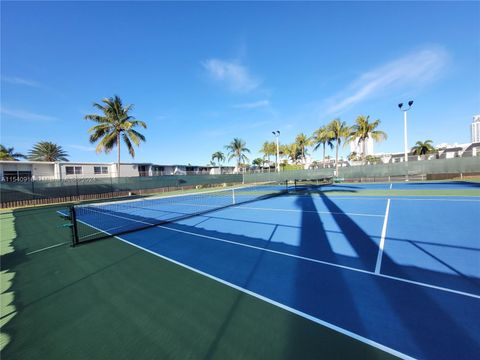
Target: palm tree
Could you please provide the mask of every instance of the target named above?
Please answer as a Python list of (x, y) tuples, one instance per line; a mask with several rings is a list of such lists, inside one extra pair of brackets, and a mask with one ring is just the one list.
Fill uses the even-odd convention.
[(370, 138), (377, 142), (387, 139), (387, 135), (385, 132), (377, 130), (376, 129), (380, 124), (381, 121), (378, 119), (370, 123), (369, 120), (370, 116), (361, 115), (356, 118), (355, 123), (352, 127), (349, 137), (349, 141), (358, 141), (358, 144), (361, 145), (361, 155), (362, 159), (365, 159), (366, 153), (366, 141)]
[(301, 150), (297, 144), (298, 143), (291, 143), (293, 144), (282, 145), (282, 149), (281, 152), (292, 160), (293, 163), (296, 163), (297, 161), (301, 156)]
[(29, 152), (28, 159), (35, 161), (47, 161), (51, 162), (58, 161), (67, 161), (68, 154), (64, 151), (62, 147), (54, 143), (46, 141), (41, 141), (36, 144), (33, 147)]
[(0, 146), (0, 160), (9, 161), (18, 161), (20, 157), (21, 158), (26, 158), (26, 156), (20, 153), (16, 153), (14, 150), (14, 147), (6, 148), (5, 146), (1, 145)]
[(298, 134), (295, 140), (295, 143), (299, 150), (300, 150), (303, 161), (305, 164), (306, 159), (305, 157), (306, 151), (306, 147), (311, 145), (311, 141), (309, 137), (308, 137), (303, 133), (299, 133), (301, 134)]
[(233, 157), (237, 158), (237, 167), (239, 170), (242, 162), (243, 161), (248, 161), (248, 159), (245, 154), (246, 153), (250, 153), (250, 149), (246, 148), (246, 144), (243, 140), (238, 138), (234, 138), (229, 145), (226, 145), (225, 148), (229, 152), (228, 161), (230, 161)]
[(334, 146), (329, 131), (326, 126), (323, 126), (318, 129), (314, 131), (312, 141), (314, 145), (314, 150), (317, 150), (322, 144), (323, 148), (323, 167), (325, 167), (325, 158), (326, 160), (325, 154), (326, 146), (328, 145), (331, 150)]
[(351, 131), (350, 127), (347, 126), (346, 122), (342, 121), (338, 118), (333, 120), (327, 125), (327, 129), (330, 137), (334, 142), (335, 140), (336, 154), (335, 166), (336, 168), (335, 174), (338, 178), (339, 175), (338, 170), (338, 149), (341, 142), (349, 136)]
[(259, 152), (264, 154), (264, 159), (267, 159), (269, 162), (270, 160), (270, 156), (272, 155), (270, 151), (271, 150), (270, 146), (270, 142), (266, 141), (262, 144), (261, 150), (260, 148)]
[(137, 126), (147, 128), (146, 123), (140, 120), (137, 120), (132, 116), (128, 114), (133, 108), (133, 104), (124, 106), (120, 97), (116, 95), (112, 98), (105, 98), (101, 101), (105, 104), (93, 103), (93, 107), (104, 113), (102, 115), (94, 114), (90, 114), (83, 117), (87, 120), (91, 120), (99, 124), (92, 127), (87, 131), (91, 134), (89, 141), (93, 143), (101, 139), (96, 148), (97, 153), (103, 152), (108, 153), (112, 150), (114, 146), (117, 146), (117, 173), (120, 178), (120, 136), (122, 138), (127, 147), (132, 159), (135, 155), (135, 151), (131, 142), (138, 146), (141, 141), (145, 141), (145, 136), (133, 129)]
[(268, 163), (269, 165), (270, 163), (270, 156), (275, 155), (276, 157), (277, 153), (276, 148), (276, 143), (274, 142), (265, 141), (262, 145), (262, 148), (258, 151), (264, 155), (264, 159), (266, 159)]
[(415, 145), (412, 149), (412, 154), (417, 155), (424, 155), (432, 152), (436, 150), (435, 149), (432, 144), (433, 144), (433, 140), (425, 140), (424, 142), (420, 141), (417, 141)]
[(211, 158), (212, 160), (212, 162), (216, 160), (218, 161), (220, 174), (222, 173), (221, 169), (221, 165), (225, 160), (225, 156), (223, 152), (219, 151), (218, 151), (214, 153), (213, 153)]

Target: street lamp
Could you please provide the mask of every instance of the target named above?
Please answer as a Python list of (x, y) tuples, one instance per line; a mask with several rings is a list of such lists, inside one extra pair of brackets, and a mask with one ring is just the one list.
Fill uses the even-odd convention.
[(408, 160), (408, 150), (407, 131), (407, 111), (411, 109), (412, 106), (414, 101), (410, 100), (408, 103), (408, 107), (401, 103), (398, 104), (399, 109), (404, 112), (404, 161), (407, 162)]
[(280, 131), (278, 130), (274, 131), (272, 133), (276, 138), (276, 169), (278, 173), (280, 171), (279, 160), (279, 139)]

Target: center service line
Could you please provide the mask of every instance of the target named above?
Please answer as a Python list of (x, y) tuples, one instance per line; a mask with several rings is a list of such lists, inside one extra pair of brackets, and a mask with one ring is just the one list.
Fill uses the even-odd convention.
[(376, 265), (375, 270), (375, 274), (379, 274), (380, 272), (383, 253), (387, 226), (389, 213), (390, 203), (391, 199), (388, 199), (385, 214), (384, 221), (381, 234), (381, 238), (379, 246), (379, 251), (377, 257)]

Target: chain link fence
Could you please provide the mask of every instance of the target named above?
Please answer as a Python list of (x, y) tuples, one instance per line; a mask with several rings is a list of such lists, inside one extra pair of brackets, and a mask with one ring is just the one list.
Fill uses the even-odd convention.
[(0, 187), (0, 200), (2, 208), (20, 206), (92, 199), (97, 199), (135, 194), (145, 194), (159, 192), (208, 187), (223, 184), (234, 184), (241, 183), (243, 179), (241, 174), (217, 175), (182, 175), (139, 177), (96, 177), (84, 173), (82, 176), (59, 180), (33, 180), (28, 178), (10, 182), (1, 182)]
[[(173, 175), (115, 178), (117, 177), (96, 177), (92, 174), (60, 180), (33, 180), (29, 178), (20, 178), (14, 182), (1, 182), (0, 187), (1, 208), (71, 201), (97, 199), (136, 194), (145, 194), (184, 189), (202, 188), (227, 184), (274, 182), (281, 182), (299, 180), (311, 180), (336, 176), (335, 167), (307, 170), (296, 170), (276, 172), (212, 175)], [(335, 177), (348, 181), (396, 181), (408, 179), (413, 180), (436, 180), (458, 178), (469, 176), (480, 176), (480, 157), (459, 157), (448, 159), (440, 159), (422, 160), (383, 164), (376, 164), (356, 166), (343, 166), (339, 168), (339, 174)]]

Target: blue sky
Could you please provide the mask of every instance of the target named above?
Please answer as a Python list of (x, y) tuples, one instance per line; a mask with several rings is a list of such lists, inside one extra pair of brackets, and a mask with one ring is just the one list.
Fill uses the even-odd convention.
[[(87, 129), (93, 124), (83, 119), (84, 114), (93, 113), (92, 103), (117, 94), (127, 103), (135, 103), (134, 116), (147, 122), (149, 128), (143, 131), (148, 140), (136, 150), (135, 160), (168, 164), (178, 163), (207, 164), (213, 152), (220, 150), (235, 137), (243, 138), (252, 152), (250, 159), (257, 157), (260, 146), (266, 140), (273, 140), (272, 130), (281, 130), (281, 143), (292, 142), (297, 133), (311, 134), (316, 128), (338, 117), (350, 124), (361, 114), (382, 120), (381, 129), (389, 134), (388, 140), (375, 145), (375, 152), (403, 152), (403, 116), (396, 104), (412, 99), (416, 101), (409, 115), (409, 146), (418, 140), (432, 139), (435, 143), (464, 143), (470, 140), (469, 128), (473, 114), (480, 114), (480, 2), (370, 2), (264, 3), (60, 2), (1, 2), (1, 143), (24, 153), (37, 141), (48, 140), (62, 145), (69, 154), (71, 161), (116, 161), (116, 152), (97, 155), (88, 141)], [(126, 152), (122, 152), (122, 160), (131, 161)], [(321, 158), (321, 152), (314, 152), (314, 158)], [(344, 156), (350, 151), (346, 148), (341, 150)]]

